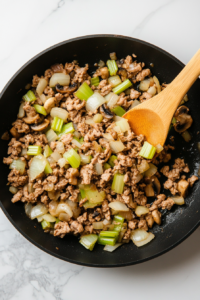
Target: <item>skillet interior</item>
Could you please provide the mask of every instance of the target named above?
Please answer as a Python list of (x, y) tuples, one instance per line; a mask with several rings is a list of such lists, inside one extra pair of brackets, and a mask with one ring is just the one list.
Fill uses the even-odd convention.
[[(200, 218), (200, 192), (199, 183), (197, 183), (186, 200), (186, 205), (183, 207), (176, 207), (170, 212), (164, 212), (162, 226), (154, 226), (153, 232), (155, 232), (156, 236), (155, 240), (149, 244), (139, 249), (131, 243), (124, 245), (114, 252), (110, 253), (103, 251), (103, 246), (96, 245), (92, 253), (78, 243), (78, 239), (72, 236), (68, 236), (64, 239), (54, 238), (53, 236), (44, 234), (40, 224), (36, 221), (31, 221), (26, 217), (22, 203), (11, 204), (11, 195), (6, 185), (7, 183), (8, 167), (2, 163), (2, 158), (6, 156), (7, 148), (7, 142), (0, 140), (0, 155), (1, 159), (0, 166), (0, 203), (3, 210), (16, 229), (35, 245), (50, 254), (67, 261), (78, 264), (95, 267), (115, 267), (136, 264), (153, 258), (164, 253), (177, 245), (193, 232), (198, 225)], [(82, 67), (85, 63), (89, 63), (92, 72), (95, 68), (92, 66), (101, 59), (105, 61), (109, 58), (109, 53), (115, 51), (119, 59), (129, 54), (136, 53), (138, 61), (143, 61), (162, 82), (170, 83), (183, 67), (181, 62), (166, 52), (152, 45), (139, 40), (127, 37), (108, 35), (97, 35), (77, 38), (56, 45), (44, 51), (32, 59), (21, 68), (12, 78), (1, 93), (0, 108), (1, 125), (0, 128), (0, 136), (9, 129), (11, 124), (16, 118), (20, 101), (22, 96), (25, 92), (24, 88), (27, 83), (31, 81), (33, 75), (37, 74), (41, 76), (48, 67), (56, 62), (63, 63), (77, 59)], [(197, 143), (200, 139), (198, 133), (200, 126), (199, 110), (200, 106), (199, 100), (200, 88), (199, 79), (188, 92), (189, 102), (186, 104), (190, 109), (194, 122), (190, 130), (192, 134), (192, 141), (189, 143), (184, 142), (183, 138), (172, 130), (171, 132), (175, 137), (175, 148), (172, 161), (178, 157), (184, 158), (189, 165), (192, 174), (197, 172), (199, 164), (200, 158), (197, 148)], [(155, 65), (151, 68), (150, 63)]]

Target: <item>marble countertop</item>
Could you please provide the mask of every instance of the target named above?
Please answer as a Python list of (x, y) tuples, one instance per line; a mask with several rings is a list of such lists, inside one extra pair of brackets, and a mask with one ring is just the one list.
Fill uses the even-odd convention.
[[(1, 43), (0, 52), (0, 92), (13, 74), (29, 59), (47, 47), (73, 37), (89, 34), (112, 33), (130, 36), (145, 40), (166, 50), (186, 64), (192, 56), (200, 47), (199, 30), (200, 0), (145, 0), (141, 1), (125, 0), (121, 3), (113, 0), (36, 0), (32, 1), (20, 0), (0, 0), (0, 39)], [(196, 230), (186, 241), (165, 255), (143, 264), (129, 267), (113, 269), (95, 269), (73, 265), (52, 257), (38, 249), (21, 236), (11, 224), (0, 209), (0, 300), (56, 300), (91, 299), (95, 297), (96, 300), (114, 298), (118, 300), (124, 298), (147, 299), (189, 299), (199, 299), (200, 237), (199, 239), (200, 229)]]

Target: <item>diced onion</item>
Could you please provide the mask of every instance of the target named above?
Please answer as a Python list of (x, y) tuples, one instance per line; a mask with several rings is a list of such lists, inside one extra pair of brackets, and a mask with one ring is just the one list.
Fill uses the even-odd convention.
[(42, 172), (44, 172), (45, 167), (47, 163), (47, 162), (44, 156), (40, 154), (41, 155), (38, 155), (33, 158), (30, 166), (29, 175), (31, 181), (38, 177)]
[(54, 161), (53, 157), (49, 156), (47, 159), (47, 161), (50, 163), (48, 164), (52, 164), (55, 163), (55, 159)]
[(26, 162), (21, 160), (22, 159), (16, 159), (18, 160), (13, 160), (11, 164), (10, 165), (10, 169), (15, 169), (19, 171), (21, 175), (22, 174), (23, 174), (25, 170)]
[(110, 133), (104, 133), (103, 136), (103, 138), (109, 141), (113, 141), (114, 139)]
[(141, 172), (139, 173), (143, 173), (149, 169), (150, 167), (146, 160), (142, 160), (141, 164), (136, 166), (138, 167), (136, 168)]
[(62, 212), (62, 214), (61, 212), (58, 216), (59, 220), (68, 222), (70, 220), (70, 216), (67, 214)]
[(119, 215), (128, 221), (132, 220), (133, 218), (133, 214), (131, 210), (127, 211), (119, 211)]
[(25, 116), (25, 112), (23, 108), (25, 103), (23, 102), (22, 102), (19, 108), (19, 111), (17, 117), (19, 118), (23, 118)]
[(67, 120), (69, 114), (65, 109), (57, 107), (55, 107), (51, 109), (50, 114), (52, 117), (52, 118), (57, 117), (65, 121)]
[(23, 156), (27, 154), (27, 149), (25, 148), (23, 148), (21, 152), (21, 156)]
[(137, 100), (134, 100), (132, 104), (129, 109), (133, 109), (135, 107), (141, 104), (141, 102)]
[(101, 60), (98, 62), (98, 66), (101, 68), (105, 66), (105, 62)]
[(30, 214), (32, 210), (33, 207), (31, 203), (29, 202), (30, 203), (26, 203), (24, 207), (25, 207), (25, 211), (26, 215), (30, 218)]
[(146, 91), (153, 96), (155, 95), (157, 91), (155, 86), (153, 86), (149, 87), (150, 88)]
[(49, 204), (49, 211), (52, 216), (57, 216), (56, 212), (58, 204), (56, 201), (51, 201)]
[(41, 96), (44, 90), (48, 84), (47, 80), (45, 78), (41, 78), (39, 81), (39, 82), (36, 88), (36, 91), (39, 96)]
[(185, 201), (183, 197), (181, 196), (176, 196), (172, 197), (169, 197), (176, 203), (174, 204), (180, 205), (184, 205), (185, 203)]
[(66, 203), (59, 203), (56, 210), (56, 214), (58, 215), (62, 212), (64, 212), (69, 215), (70, 219), (73, 215), (73, 214), (72, 210), (68, 204)]
[(103, 116), (101, 114), (97, 114), (93, 117), (93, 121), (96, 123), (101, 123), (103, 119)]
[(110, 145), (111, 149), (114, 153), (117, 153), (123, 151), (125, 148), (124, 144), (120, 141), (110, 141)]
[(137, 206), (135, 210), (135, 214), (139, 217), (148, 213), (149, 213), (149, 209), (147, 207), (143, 206)]
[(154, 175), (155, 173), (156, 175), (157, 170), (157, 168), (154, 164), (150, 163), (149, 163), (149, 169), (148, 170), (144, 172), (144, 176), (146, 177), (150, 177)]
[(96, 112), (94, 111), (100, 107), (100, 106), (106, 102), (106, 99), (103, 97), (98, 93), (94, 93), (93, 95), (89, 97), (86, 103), (86, 109), (87, 111)]
[(137, 243), (135, 240), (134, 244), (138, 247), (140, 247), (148, 243), (153, 239), (155, 238), (155, 235), (150, 232), (148, 233), (148, 237), (145, 239), (141, 241), (137, 241)]
[(159, 153), (163, 150), (163, 145), (162, 147), (159, 143), (157, 146), (156, 144), (156, 152)]
[(56, 84), (59, 84), (63, 86), (69, 85), (70, 81), (70, 76), (68, 74), (60, 73), (57, 73), (53, 74), (50, 80), (49, 85), (51, 87), (55, 87)]
[[(74, 131), (73, 135), (78, 138), (81, 138), (81, 133), (77, 131)], [(74, 128), (75, 128), (75, 127), (74, 126)]]
[(137, 230), (133, 230), (131, 235), (131, 239), (134, 243), (137, 242), (144, 240), (147, 238), (149, 233), (146, 231), (142, 229), (135, 229)]
[(44, 190), (45, 190), (49, 192), (53, 191), (54, 189), (54, 184), (49, 182), (50, 183), (45, 184), (44, 186)]
[(120, 129), (122, 132), (126, 132), (126, 131), (130, 130), (130, 126), (129, 125), (128, 120), (127, 120), (123, 118), (123, 119), (117, 122), (116, 123), (116, 124)]
[(150, 79), (148, 78), (149, 79), (144, 79), (144, 80), (140, 82), (139, 87), (140, 90), (145, 92), (146, 91), (149, 89), (150, 83)]
[(158, 78), (155, 76), (153, 76), (153, 79), (155, 83), (157, 91), (157, 93), (160, 93), (161, 92), (161, 88)]
[(113, 92), (111, 92), (104, 97), (106, 100), (106, 102), (109, 102), (110, 98), (111, 99)]
[(101, 221), (99, 222), (94, 222), (92, 223), (93, 227), (93, 229), (98, 230), (104, 229), (103, 228), (103, 222)]
[(82, 163), (85, 164), (89, 164), (91, 160), (91, 156), (89, 155), (80, 154), (81, 160)]
[(143, 174), (138, 174), (135, 179), (135, 183), (137, 183), (143, 178)]
[(120, 127), (116, 126), (114, 126), (113, 129), (115, 131), (119, 134), (121, 134), (122, 133)]
[(123, 120), (123, 118), (119, 116), (114, 116), (113, 120), (116, 122), (121, 121), (119, 120)]
[(122, 243), (117, 243), (113, 246), (111, 245), (107, 245), (102, 249), (109, 252), (112, 252), (116, 249), (122, 245)]
[(129, 211), (129, 208), (123, 203), (119, 201), (114, 201), (108, 204), (110, 208), (111, 208), (116, 211)]
[(40, 203), (33, 207), (30, 213), (30, 217), (32, 220), (45, 214), (49, 211), (48, 210), (45, 205)]
[(38, 222), (42, 222), (43, 220), (43, 216), (41, 216), (37, 218)]
[(192, 138), (189, 132), (186, 130), (186, 131), (182, 133), (182, 136), (186, 142), (189, 142), (191, 139)]
[(107, 106), (111, 109), (112, 108), (116, 105), (119, 98), (119, 96), (114, 93), (112, 93), (110, 98), (108, 102), (107, 101)]
[(102, 175), (103, 173), (103, 169), (102, 164), (98, 163), (95, 164), (95, 169), (98, 175)]
[(79, 148), (81, 148), (81, 143), (79, 143), (76, 139), (72, 139), (72, 143)]
[(51, 156), (54, 160), (56, 162), (61, 158), (62, 158), (60, 154), (56, 151), (54, 151), (51, 155)]
[(11, 186), (10, 185), (9, 190), (12, 194), (16, 194), (18, 191), (18, 189), (16, 188), (17, 187)]
[(85, 123), (89, 125), (95, 124), (94, 120), (92, 119), (94, 118), (89, 118), (85, 120)]
[(46, 137), (48, 141), (48, 143), (49, 143), (56, 140), (58, 137), (56, 133), (51, 129), (46, 132)]
[(103, 225), (107, 225), (111, 224), (111, 220), (104, 219), (103, 221)]
[(42, 216), (44, 218), (42, 219), (48, 222), (56, 222), (56, 218), (53, 216), (49, 214), (46, 214)]
[(112, 88), (116, 87), (118, 85), (122, 82), (119, 76), (117, 75), (110, 77), (108, 79), (109, 84), (111, 84)]
[(60, 158), (57, 162), (60, 167), (63, 168), (67, 163), (65, 158)]
[[(56, 201), (57, 201), (60, 196), (60, 191), (54, 191), (54, 188), (52, 191), (48, 191), (48, 196), (51, 200)], [(52, 184), (53, 186), (53, 183)]]
[(61, 142), (57, 142), (56, 149), (57, 152), (61, 154), (63, 154), (65, 151), (64, 144)]
[(44, 104), (48, 98), (49, 97), (43, 94), (41, 94), (40, 97), (40, 99), (42, 102)]

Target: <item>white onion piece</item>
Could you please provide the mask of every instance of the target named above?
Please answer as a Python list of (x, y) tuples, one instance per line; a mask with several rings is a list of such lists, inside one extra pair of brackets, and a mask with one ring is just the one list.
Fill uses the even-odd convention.
[(15, 169), (19, 171), (21, 175), (22, 174), (23, 174), (25, 170), (26, 163), (24, 160), (23, 162), (20, 158), (16, 160), (13, 160), (9, 167), (11, 169)]
[(138, 247), (140, 247), (148, 243), (153, 239), (155, 238), (155, 235), (150, 232), (148, 233), (148, 237), (144, 240), (136, 242), (133, 243)]
[(154, 175), (155, 173), (156, 175), (157, 170), (157, 168), (154, 164), (150, 163), (149, 163), (149, 169), (148, 170), (144, 172), (144, 176), (146, 177), (150, 177)]
[(138, 242), (144, 240), (148, 237), (148, 232), (142, 229), (135, 229), (137, 230), (133, 230), (131, 236), (131, 240), (134, 242)]
[(174, 204), (180, 205), (184, 205), (185, 203), (185, 201), (183, 197), (181, 196), (176, 196), (172, 197), (169, 197), (176, 203)]
[(20, 105), (19, 110), (17, 117), (19, 118), (23, 118), (25, 116), (25, 112), (23, 108), (23, 107), (25, 103), (23, 101)]
[(65, 121), (67, 120), (69, 114), (65, 109), (57, 107), (55, 107), (51, 109), (50, 114), (52, 118), (57, 117)]
[(107, 245), (102, 249), (109, 252), (112, 252), (120, 246), (123, 244), (121, 243), (117, 243), (113, 246), (111, 245)]
[(122, 119), (122, 120), (116, 122), (116, 124), (120, 129), (122, 132), (126, 132), (126, 131), (130, 130), (130, 126), (129, 125), (128, 120), (127, 120), (123, 118)]
[(55, 163), (55, 159), (54, 161), (53, 157), (49, 156), (47, 159), (50, 164), (51, 164)]
[(48, 98), (46, 95), (42, 94), (38, 97), (40, 97), (40, 99), (43, 103), (44, 104)]
[(32, 220), (45, 214), (49, 211), (48, 210), (44, 204), (37, 204), (37, 205), (33, 207), (30, 213), (30, 217)]
[(110, 220), (104, 219), (103, 221), (103, 225), (108, 225), (112, 223), (112, 221)]
[(113, 120), (116, 122), (122, 120), (123, 118), (118, 116), (114, 116)]
[(37, 218), (38, 222), (42, 222), (43, 220), (43, 216), (41, 216)]
[(161, 92), (161, 88), (158, 78), (155, 76), (153, 76), (153, 79), (155, 83), (157, 91), (157, 93), (160, 93)]
[(118, 126), (114, 126), (113, 129), (115, 131), (119, 134), (121, 134), (122, 133), (120, 127)]
[(120, 141), (110, 141), (110, 147), (113, 152), (116, 153), (123, 151), (125, 148), (124, 144)]
[(77, 131), (74, 131), (73, 135), (78, 138), (81, 138), (81, 133)]
[(93, 227), (93, 229), (98, 230), (103, 229), (103, 222), (101, 221), (99, 222), (94, 222), (92, 223)]
[(119, 212), (120, 216), (121, 216), (128, 221), (132, 220), (134, 216), (132, 211), (130, 210), (128, 211), (121, 211)]
[(72, 139), (72, 143), (79, 148), (81, 148), (81, 143), (79, 143), (76, 139)]
[(60, 154), (56, 151), (54, 151), (51, 155), (51, 156), (54, 160), (56, 162), (61, 158), (62, 158)]
[(56, 214), (58, 215), (63, 212), (64, 212), (69, 215), (70, 219), (73, 215), (73, 214), (72, 210), (68, 204), (66, 203), (59, 203), (56, 210)]
[(112, 88), (113, 88), (120, 84), (121, 82), (121, 80), (119, 76), (117, 75), (113, 76), (108, 78), (108, 83), (111, 84)]
[(35, 190), (33, 187), (33, 183), (29, 183), (28, 186), (28, 191), (29, 193), (33, 193)]
[(63, 86), (69, 85), (70, 81), (70, 76), (68, 74), (60, 73), (56, 73), (54, 74), (53, 74), (50, 80), (49, 85), (51, 87), (55, 87), (57, 83), (58, 84), (59, 84)]
[(48, 141), (48, 143), (52, 143), (51, 142), (56, 140), (58, 137), (56, 133), (51, 129), (46, 132), (46, 137)]
[(57, 162), (60, 167), (63, 168), (67, 163), (66, 159), (64, 158), (60, 158)]
[(137, 183), (143, 178), (143, 174), (138, 174), (135, 179), (135, 183)]
[(94, 120), (92, 119), (94, 118), (89, 118), (85, 120), (85, 123), (89, 125), (95, 124)]
[(85, 164), (89, 164), (91, 160), (91, 156), (87, 155), (89, 156), (82, 154), (80, 154), (81, 160), (82, 163)]
[(63, 143), (61, 142), (57, 142), (56, 149), (57, 152), (61, 154), (63, 154), (65, 152), (65, 148)]
[(150, 88), (146, 91), (153, 96), (155, 95), (157, 91), (155, 86), (153, 86), (149, 87)]
[(73, 212), (77, 207), (77, 203), (70, 200), (66, 200), (65, 202), (69, 205)]
[(48, 222), (56, 222), (56, 218), (53, 216), (49, 214), (46, 214), (42, 216), (43, 220), (47, 221)]
[(73, 215), (74, 219), (76, 219), (80, 216), (81, 212), (81, 208), (79, 207), (77, 207), (77, 208), (73, 210)]
[(27, 149), (25, 148), (23, 148), (21, 152), (21, 156), (23, 156), (27, 154)]
[(31, 203), (26, 203), (24, 207), (25, 207), (25, 211), (26, 215), (30, 218), (30, 214), (32, 210), (33, 207)]
[(51, 201), (49, 204), (49, 211), (52, 216), (57, 216), (56, 212), (58, 204), (56, 201)]
[(44, 190), (45, 190), (49, 192), (53, 191), (55, 187), (53, 183), (48, 182), (48, 184), (47, 182), (44, 186)]
[(41, 78), (39, 81), (39, 82), (36, 88), (36, 91), (39, 96), (42, 95), (42, 94), (44, 90), (48, 84), (47, 80), (45, 78)]
[(70, 220), (70, 216), (67, 214), (62, 212), (62, 214), (61, 212), (58, 216), (59, 220), (68, 222)]
[(40, 154), (40, 155), (35, 156), (32, 161), (30, 166), (29, 175), (31, 181), (32, 181), (36, 178), (43, 172), (44, 172), (45, 167), (47, 162), (44, 156)]
[(119, 98), (119, 96), (113, 93), (112, 94), (110, 99), (107, 103), (107, 106), (111, 109), (112, 108), (116, 105)]
[(102, 175), (103, 173), (103, 169), (102, 164), (98, 163), (97, 163), (93, 166), (95, 166), (95, 169), (98, 175)]
[(103, 136), (103, 138), (109, 141), (113, 141), (114, 139), (110, 133), (104, 133)]
[(141, 172), (139, 173), (143, 173), (149, 169), (150, 167), (146, 160), (142, 160), (141, 164), (137, 166), (137, 169)]
[(116, 211), (129, 211), (129, 208), (123, 203), (119, 201), (114, 201), (108, 204), (110, 208), (111, 208)]
[(108, 103), (111, 98), (113, 94), (113, 92), (111, 92), (104, 97), (106, 99), (106, 103), (107, 101)]
[(141, 104), (141, 102), (137, 100), (134, 100), (132, 104), (129, 109), (129, 110)]
[(90, 96), (86, 102), (86, 109), (87, 111), (96, 112), (94, 111), (100, 107), (100, 106), (106, 102), (106, 99), (98, 93), (94, 93), (91, 97)]
[(163, 146), (162, 147), (159, 143), (157, 146), (156, 144), (156, 152), (159, 153), (164, 149)]
[(144, 80), (140, 82), (139, 87), (140, 90), (143, 91), (147, 91), (149, 89), (150, 83), (150, 79), (144, 79)]
[(137, 206), (135, 210), (135, 214), (139, 217), (148, 213), (149, 213), (149, 209), (147, 207), (143, 206)]
[(17, 187), (11, 186), (10, 185), (9, 190), (12, 194), (16, 194), (18, 191), (18, 189), (16, 188)]

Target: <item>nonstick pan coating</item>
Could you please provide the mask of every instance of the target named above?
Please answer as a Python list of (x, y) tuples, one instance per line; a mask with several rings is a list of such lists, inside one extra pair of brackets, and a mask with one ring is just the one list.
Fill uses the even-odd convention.
[[(69, 262), (92, 267), (116, 267), (137, 264), (156, 257), (168, 251), (180, 243), (194, 231), (199, 224), (200, 218), (200, 190), (198, 181), (186, 199), (186, 205), (181, 207), (176, 206), (169, 212), (163, 212), (162, 223), (161, 227), (155, 225), (152, 231), (157, 236), (152, 242), (138, 249), (133, 243), (125, 244), (114, 252), (110, 253), (104, 251), (102, 246), (96, 245), (92, 252), (86, 250), (83, 246), (79, 244), (78, 238), (71, 236), (67, 236), (63, 239), (56, 238), (43, 232), (41, 225), (36, 220), (32, 221), (25, 215), (23, 203), (11, 204), (11, 196), (7, 185), (7, 176), (9, 172), (8, 166), (2, 164), (3, 157), (7, 155), (7, 142), (0, 139), (0, 179), (0, 204), (2, 209), (8, 218), (18, 231), (33, 244), (48, 253), (54, 256)], [(33, 58), (22, 67), (11, 79), (2, 91), (0, 99), (0, 118), (1, 122), (0, 131), (0, 136), (10, 128), (12, 122), (15, 121), (19, 106), (20, 101), (25, 92), (24, 86), (31, 81), (33, 75), (38, 74), (40, 77), (49, 66), (57, 62), (61, 63), (70, 62), (75, 59), (79, 61), (80, 66), (84, 66), (85, 63), (89, 63), (91, 72), (95, 70), (94, 63), (98, 62), (100, 59), (106, 61), (109, 57), (110, 52), (116, 52), (118, 58), (123, 58), (134, 53), (137, 55), (137, 60), (145, 63), (159, 79), (161, 83), (164, 82), (168, 83), (172, 81), (176, 75), (180, 72), (184, 65), (174, 57), (163, 50), (153, 45), (133, 38), (113, 35), (92, 35), (68, 40), (54, 46), (42, 52)], [(186, 105), (188, 106), (191, 112), (194, 122), (189, 131), (192, 135), (192, 142), (186, 143), (181, 136), (172, 129), (171, 134), (175, 136), (175, 150), (172, 156), (172, 163), (176, 157), (184, 158), (189, 165), (192, 174), (198, 171), (200, 157), (197, 147), (197, 143), (200, 139), (198, 133), (200, 129), (200, 120), (199, 116), (200, 108), (200, 103), (199, 99), (200, 91), (200, 83), (198, 79), (188, 93), (189, 101)]]

